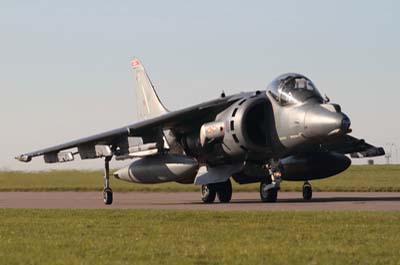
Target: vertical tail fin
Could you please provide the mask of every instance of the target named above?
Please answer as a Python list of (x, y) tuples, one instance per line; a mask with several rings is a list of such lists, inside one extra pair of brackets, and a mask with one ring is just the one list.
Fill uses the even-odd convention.
[(168, 111), (161, 102), (148, 75), (139, 59), (134, 58), (131, 63), (135, 76), (137, 83), (136, 91), (137, 99), (137, 110), (139, 120), (144, 120), (148, 119), (164, 114)]

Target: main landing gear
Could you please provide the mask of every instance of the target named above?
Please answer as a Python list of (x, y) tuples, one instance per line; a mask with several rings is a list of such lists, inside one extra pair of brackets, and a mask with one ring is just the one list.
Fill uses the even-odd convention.
[(229, 178), (226, 182), (216, 183), (204, 185), (201, 186), (201, 197), (203, 202), (206, 203), (213, 203), (215, 200), (218, 196), (218, 200), (222, 203), (229, 203), (232, 197), (232, 185), (230, 180)]
[(106, 205), (111, 205), (113, 201), (113, 192), (111, 188), (110, 189), (109, 178), (109, 163), (112, 157), (110, 156), (106, 157), (105, 158), (104, 179), (103, 200)]
[(311, 200), (312, 198), (312, 185), (307, 181), (305, 182), (304, 183), (302, 191), (304, 200)]

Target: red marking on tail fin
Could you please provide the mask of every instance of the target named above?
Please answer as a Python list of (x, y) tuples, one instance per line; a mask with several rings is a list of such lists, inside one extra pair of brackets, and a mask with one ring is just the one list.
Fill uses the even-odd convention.
[(135, 59), (131, 62), (131, 66), (134, 67), (136, 67), (140, 65), (140, 61), (136, 59)]

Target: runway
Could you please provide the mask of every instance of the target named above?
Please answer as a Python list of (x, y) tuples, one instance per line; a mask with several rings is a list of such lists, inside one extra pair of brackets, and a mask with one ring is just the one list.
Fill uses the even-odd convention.
[(200, 202), (200, 194), (196, 192), (179, 192), (175, 193), (155, 192), (132, 192), (122, 193), (114, 192), (114, 203), (110, 206), (103, 205), (101, 192), (0, 192), (0, 208), (52, 208), (97, 209), (180, 209), (203, 210), (238, 210), (242, 211), (251, 210), (265, 211), (272, 210), (308, 210), (312, 211), (331, 210), (337, 211), (348, 210), (375, 211), (373, 210), (386, 211), (400, 211), (400, 192), (315, 192), (312, 201), (304, 201), (300, 192), (280, 192), (277, 203), (262, 203), (259, 198), (259, 194), (255, 192), (240, 192), (234, 193), (231, 203), (225, 204), (220, 203), (204, 204)]

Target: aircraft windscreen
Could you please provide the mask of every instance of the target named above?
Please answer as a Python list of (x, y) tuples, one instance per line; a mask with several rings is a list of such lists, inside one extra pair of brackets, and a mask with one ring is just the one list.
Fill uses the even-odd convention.
[(306, 101), (311, 98), (315, 98), (321, 101), (323, 101), (322, 97), (317, 89), (313, 83), (307, 78), (301, 75), (297, 74), (286, 74), (275, 79), (268, 87), (268, 89), (272, 96), (282, 105), (290, 105), (295, 104), (302, 103)]

